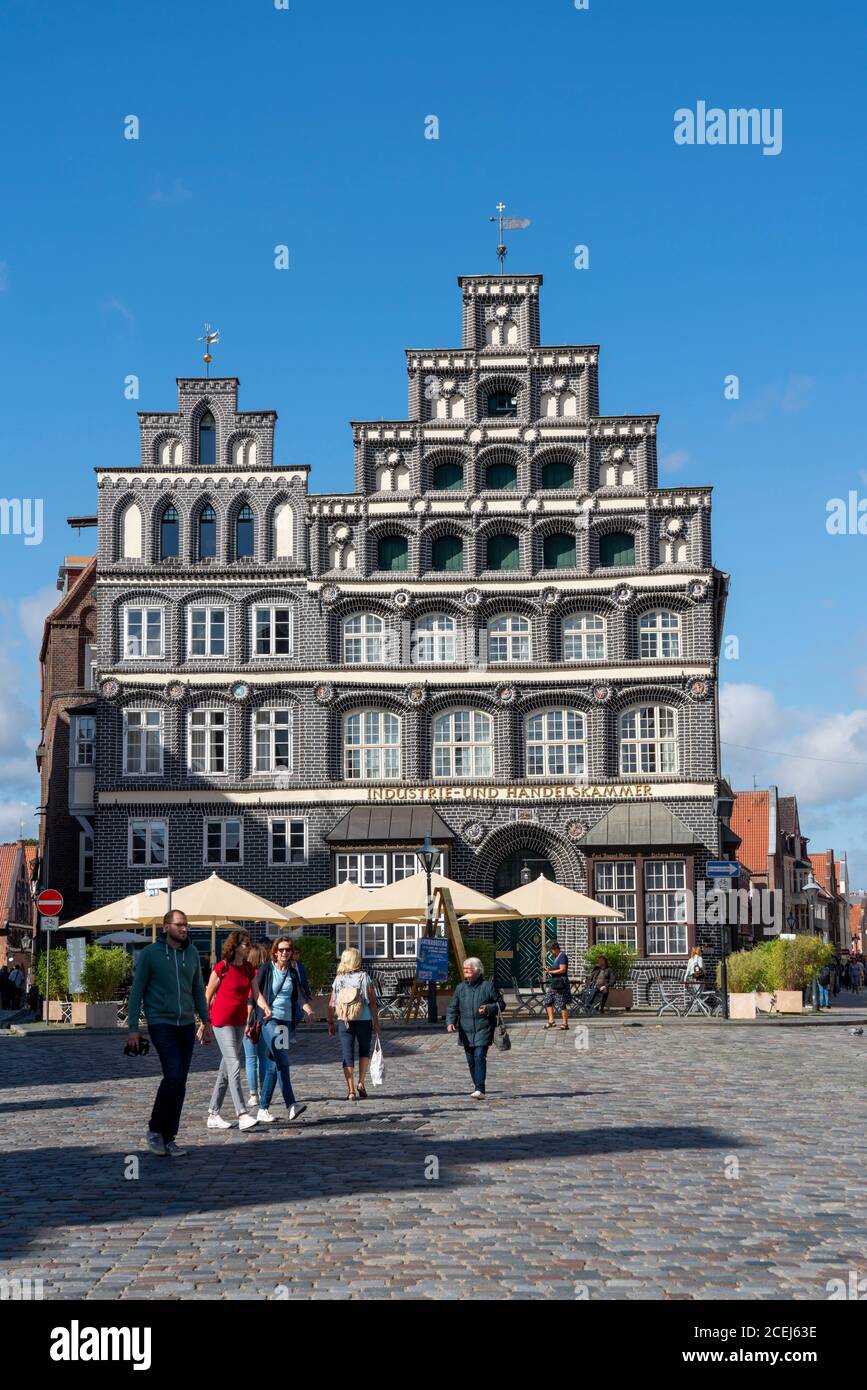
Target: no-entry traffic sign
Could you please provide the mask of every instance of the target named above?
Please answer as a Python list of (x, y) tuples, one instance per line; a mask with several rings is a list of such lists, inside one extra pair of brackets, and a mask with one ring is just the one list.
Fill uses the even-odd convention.
[(36, 905), (40, 914), (50, 916), (58, 915), (62, 911), (64, 899), (61, 893), (52, 889), (45, 889), (37, 896)]

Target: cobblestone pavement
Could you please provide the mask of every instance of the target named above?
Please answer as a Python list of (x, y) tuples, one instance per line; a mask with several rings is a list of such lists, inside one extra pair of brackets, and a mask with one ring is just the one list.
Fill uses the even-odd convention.
[(514, 1025), (511, 1054), (490, 1053), (488, 1098), (474, 1103), (462, 1050), (445, 1034), (385, 1032), (386, 1087), (355, 1107), (346, 1103), (335, 1043), (318, 1030), (300, 1036), (293, 1053), (293, 1079), (309, 1110), (291, 1126), (284, 1120), (249, 1132), (206, 1133), (204, 1123), (217, 1049), (196, 1049), (181, 1137), (190, 1155), (174, 1161), (147, 1155), (142, 1140), (159, 1069), (155, 1058), (126, 1059), (121, 1035), (0, 1038), (0, 1189), (5, 1193), (0, 1242), (0, 1277), (42, 1278), (46, 1298), (297, 1297), (344, 1298), (827, 1298), (826, 1281), (867, 1272), (867, 1235), (859, 1186), (865, 1163), (867, 1040), (842, 1027), (773, 1029), (642, 1024), (543, 1033), (539, 1025)]

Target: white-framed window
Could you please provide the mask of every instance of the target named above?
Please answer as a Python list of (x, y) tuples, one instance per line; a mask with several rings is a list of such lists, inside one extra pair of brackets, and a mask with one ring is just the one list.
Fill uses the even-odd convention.
[(226, 644), (227, 614), (224, 606), (200, 606), (189, 607), (188, 614), (188, 657), (225, 657), (227, 649)]
[(386, 883), (387, 855), (381, 852), (360, 852), (356, 853), (340, 853), (336, 855), (336, 883), (350, 882), (366, 888), (380, 887)]
[(73, 731), (72, 756), (73, 767), (86, 767), (93, 766), (95, 761), (95, 749), (96, 721), (94, 716), (86, 715), (77, 715), (72, 718)]
[(129, 709), (124, 711), (123, 740), (123, 770), (125, 774), (158, 775), (163, 771), (163, 719), (161, 710), (141, 710)]
[(342, 630), (343, 659), (345, 664), (358, 665), (378, 665), (384, 662), (384, 639), (385, 627), (384, 620), (377, 615), (369, 613), (354, 613), (343, 619)]
[(456, 709), (437, 716), (433, 725), (433, 777), (487, 777), (493, 774), (493, 724), (489, 714), (473, 709)]
[(243, 821), (239, 818), (205, 818), (203, 825), (203, 861), (205, 865), (231, 865), (243, 863)]
[(344, 776), (347, 780), (395, 780), (401, 777), (401, 719), (388, 711), (372, 710), (359, 710), (346, 715), (343, 722)]
[(78, 886), (80, 892), (93, 892), (93, 855), (94, 851), (93, 836), (82, 830), (79, 834), (79, 865)]
[(420, 871), (422, 866), (414, 852), (399, 852), (392, 855), (392, 881), (396, 882), (413, 875)]
[(258, 605), (253, 609), (253, 655), (258, 656), (292, 656), (293, 624), (292, 606)]
[(385, 924), (373, 923), (365, 923), (362, 927), (362, 955), (366, 958), (384, 958), (388, 956), (388, 929)]
[(258, 773), (273, 773), (292, 770), (292, 713), (290, 709), (258, 709), (253, 715), (254, 771)]
[(596, 944), (624, 944), (637, 950), (637, 909), (636, 868), (635, 861), (621, 861), (599, 862), (594, 864), (594, 896), (597, 901), (622, 913), (624, 921), (597, 919), (595, 926)]
[(677, 613), (667, 610), (653, 610), (642, 615), (639, 621), (640, 658), (670, 657), (677, 658), (680, 654), (680, 618)]
[(165, 867), (168, 862), (167, 846), (168, 840), (168, 826), (166, 821), (131, 818), (128, 824), (128, 863), (130, 867)]
[(686, 865), (684, 860), (646, 860), (644, 866), (646, 948), (648, 955), (685, 955), (687, 951), (688, 930), (687, 926)]
[(164, 611), (158, 607), (129, 607), (124, 610), (124, 641), (123, 650), (125, 658), (135, 659), (162, 658), (164, 654)]
[(95, 689), (97, 684), (98, 672), (97, 644), (88, 644), (85, 650), (85, 685), (87, 689)]
[(526, 764), (528, 776), (582, 775), (585, 767), (585, 727), (583, 714), (576, 710), (555, 708), (529, 714), (526, 720)]
[(346, 923), (337, 925), (335, 931), (335, 955), (339, 958), (345, 950), (350, 949), (361, 950), (361, 927), (357, 924)]
[(396, 923), (393, 927), (393, 956), (399, 958), (415, 958), (417, 954), (417, 947), (421, 925), (417, 923)]
[(576, 613), (565, 619), (563, 626), (563, 659), (567, 661), (584, 661), (604, 659), (606, 654), (605, 643), (605, 621), (600, 615), (587, 613)]
[(272, 818), (269, 822), (269, 865), (285, 865), (305, 863), (307, 859), (307, 821), (300, 819), (282, 819)]
[(226, 772), (226, 739), (227, 723), (225, 710), (203, 709), (190, 712), (189, 718), (189, 744), (188, 763), (189, 771), (193, 773), (220, 774)]
[(676, 710), (663, 706), (639, 706), (626, 711), (620, 716), (620, 773), (669, 773), (678, 771), (677, 729)]
[(423, 616), (414, 624), (412, 638), (412, 660), (414, 664), (450, 663), (455, 661), (456, 652), (455, 621), (452, 617), (440, 614)]
[(488, 660), (493, 663), (525, 662), (530, 660), (531, 652), (531, 626), (528, 618), (515, 614), (506, 614), (498, 617), (488, 624)]

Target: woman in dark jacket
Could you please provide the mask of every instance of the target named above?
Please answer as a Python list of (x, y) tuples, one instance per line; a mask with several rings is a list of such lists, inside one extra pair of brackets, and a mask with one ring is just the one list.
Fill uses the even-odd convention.
[(447, 1032), (457, 1032), (465, 1052), (474, 1087), (471, 1098), (480, 1099), (485, 1095), (487, 1053), (493, 1039), (495, 1025), (500, 1006), (497, 990), (492, 983), (485, 981), (483, 962), (477, 958), (466, 958), (463, 967), (464, 980), (457, 988), (447, 1009)]
[(598, 999), (598, 1012), (603, 1012), (607, 1002), (609, 991), (615, 984), (615, 978), (614, 971), (610, 968), (606, 957), (599, 956), (590, 976), (587, 1003), (590, 1008), (596, 1008)]
[(297, 1104), (292, 1087), (287, 1051), (294, 1039), (296, 1025), (303, 1013), (312, 1022), (313, 1011), (298, 974), (291, 962), (292, 942), (287, 938), (280, 938), (273, 943), (270, 958), (260, 967), (253, 984), (256, 1016), (261, 1023), (259, 1042), (259, 1059), (262, 1076), (262, 1087), (257, 1120), (268, 1124), (276, 1118), (268, 1110), (278, 1076), (290, 1120), (294, 1120), (307, 1106)]

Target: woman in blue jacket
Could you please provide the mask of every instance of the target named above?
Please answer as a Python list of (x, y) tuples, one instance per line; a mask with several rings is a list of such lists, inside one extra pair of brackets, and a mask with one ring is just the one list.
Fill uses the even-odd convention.
[(457, 988), (447, 1009), (447, 1032), (457, 1032), (464, 1049), (474, 1088), (471, 1095), (474, 1100), (485, 1096), (487, 1053), (493, 1039), (497, 1017), (500, 1007), (498, 992), (493, 984), (485, 980), (483, 962), (477, 958), (466, 958), (463, 967), (464, 980)]
[(273, 943), (270, 958), (259, 969), (253, 987), (256, 1015), (261, 1022), (259, 1041), (259, 1060), (262, 1073), (262, 1087), (257, 1120), (268, 1124), (276, 1118), (268, 1110), (278, 1076), (289, 1119), (294, 1120), (306, 1109), (306, 1105), (298, 1105), (292, 1088), (288, 1058), (288, 1048), (294, 1040), (297, 1022), (303, 1014), (312, 1022), (313, 1012), (308, 996), (291, 961), (292, 942), (287, 938), (280, 938)]

